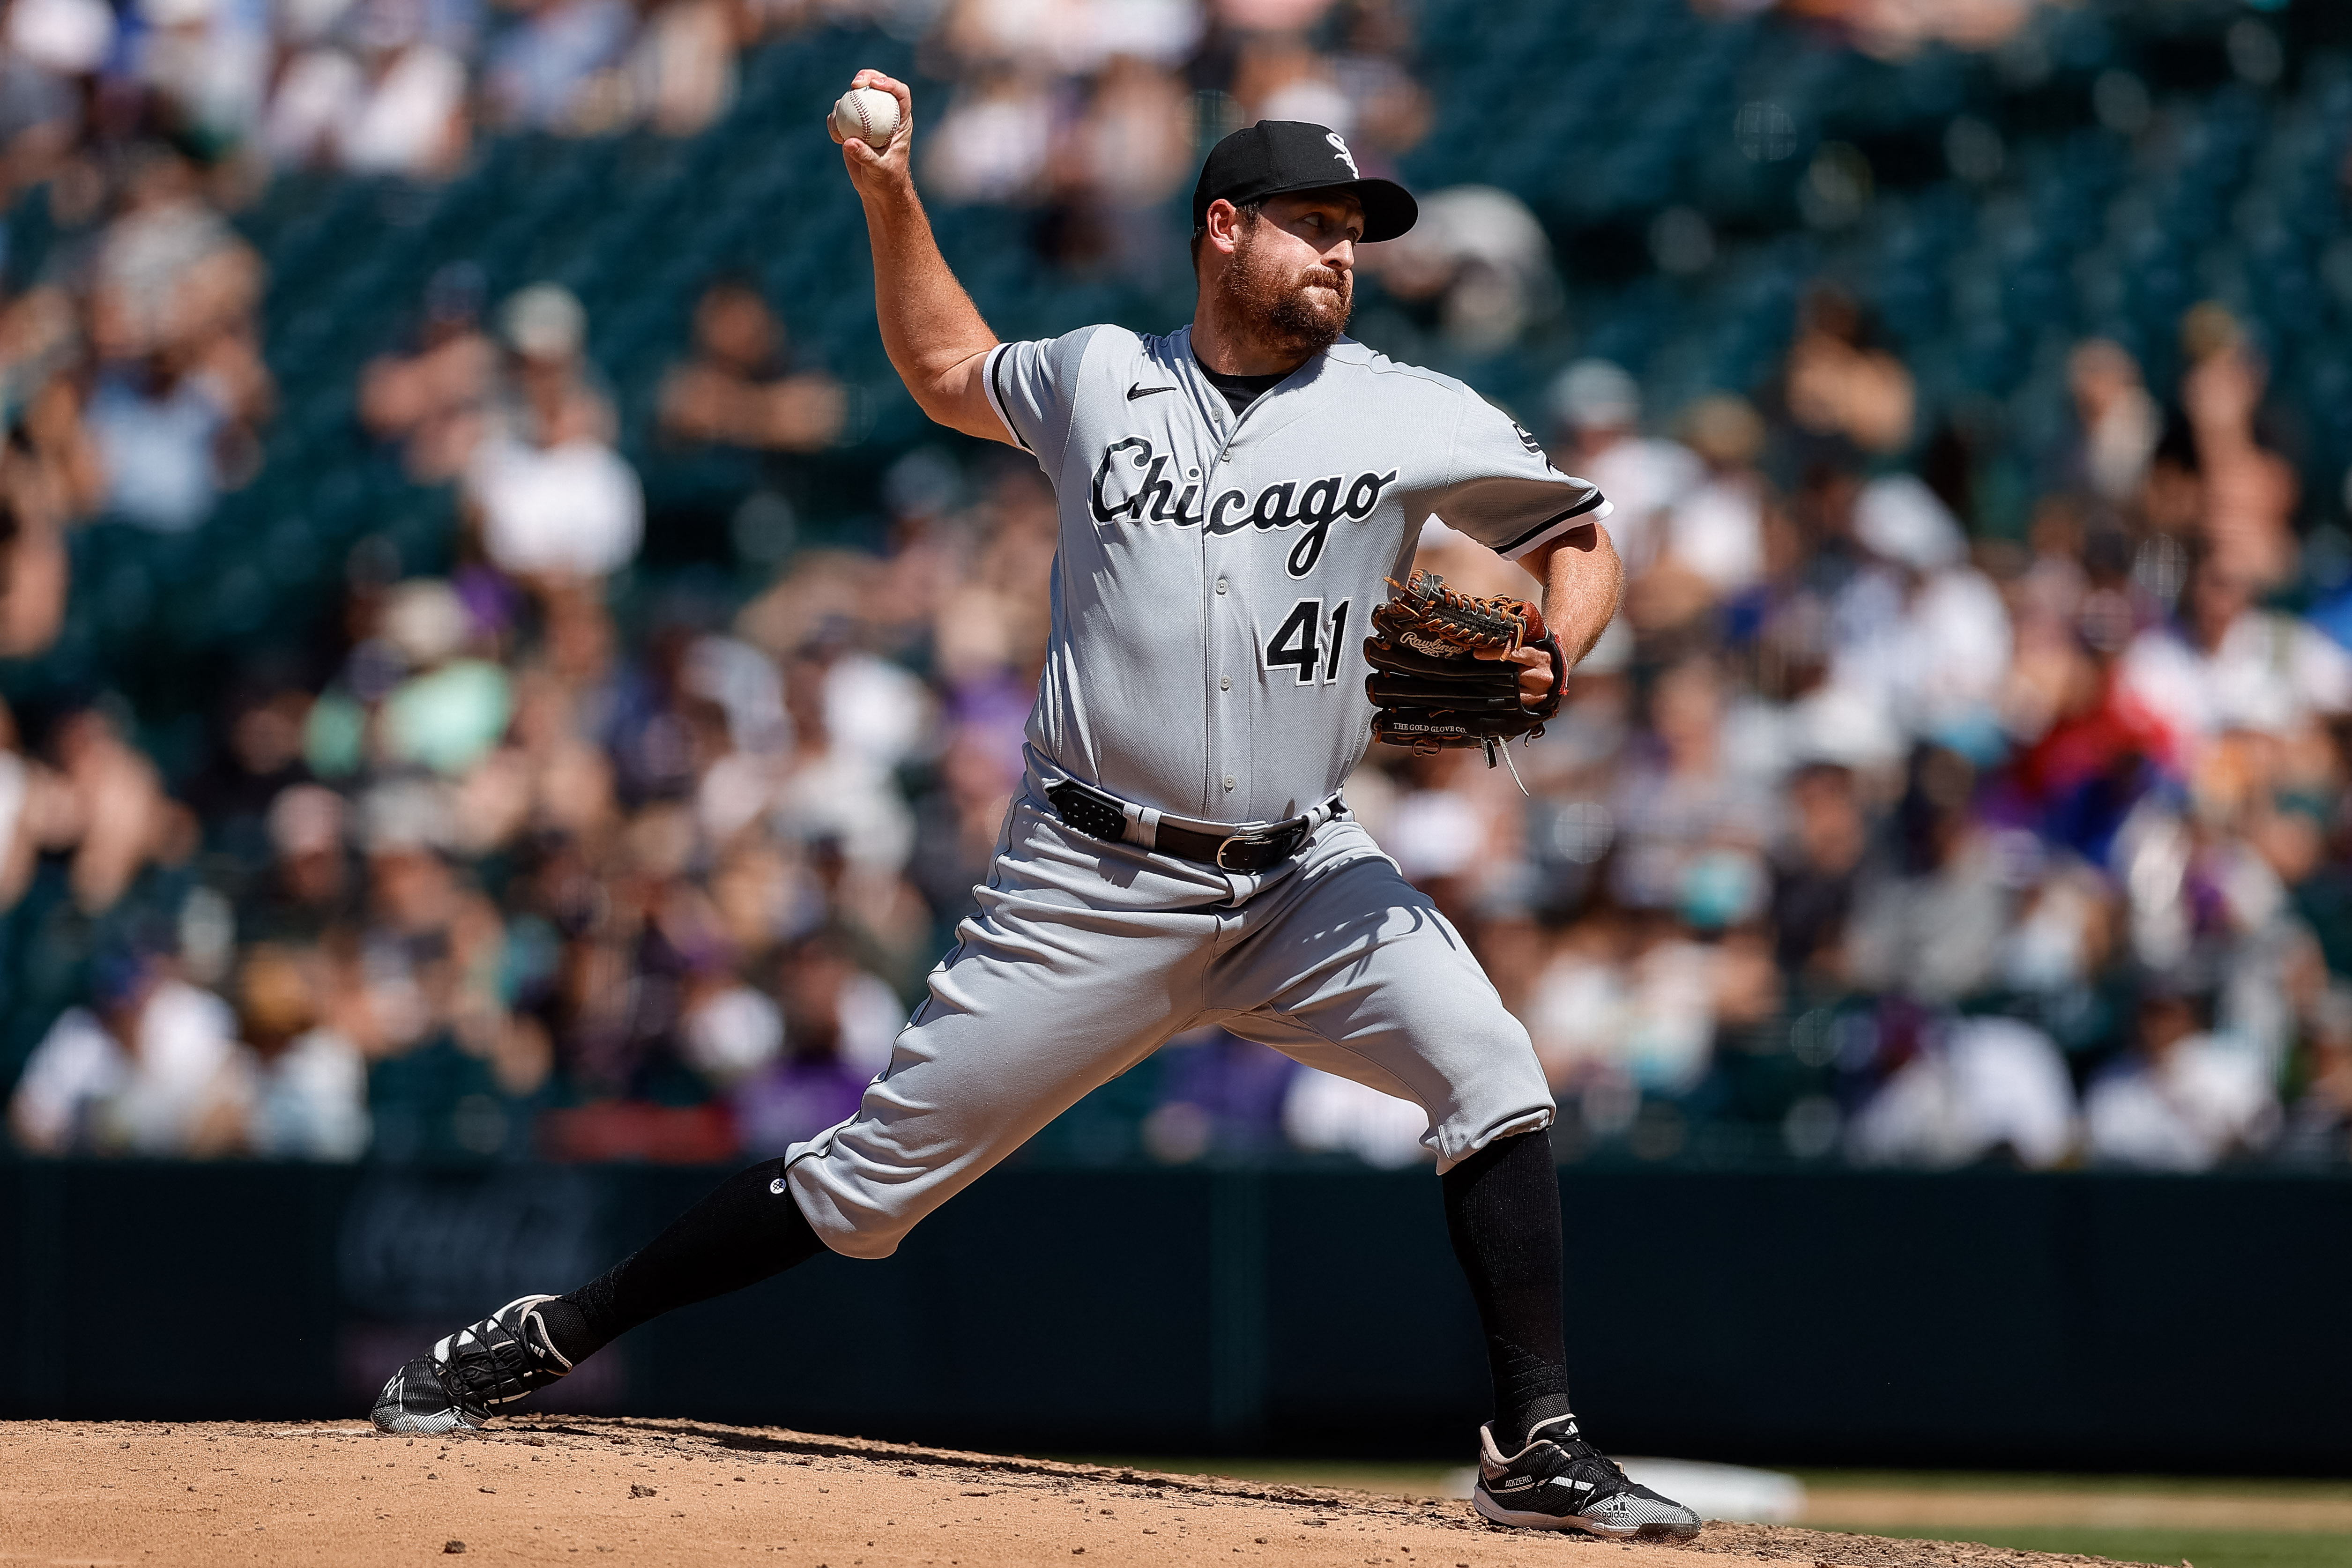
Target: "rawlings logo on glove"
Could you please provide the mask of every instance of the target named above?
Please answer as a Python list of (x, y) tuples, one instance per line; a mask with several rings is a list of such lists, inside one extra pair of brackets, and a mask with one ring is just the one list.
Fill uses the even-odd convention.
[[(1373, 611), (1363, 653), (1371, 668), (1365, 689), (1376, 710), (1371, 723), (1374, 738), (1426, 753), (1447, 747), (1484, 747), (1493, 766), (1499, 745), (1539, 734), (1561, 706), (1567, 682), (1565, 653), (1532, 604), (1508, 597), (1475, 598), (1448, 589), (1440, 576), (1417, 570), (1391, 599)], [(1553, 673), (1552, 687), (1540, 703), (1531, 706), (1522, 698), (1519, 678), (1523, 666), (1509, 655), (1530, 646), (1549, 653)]]

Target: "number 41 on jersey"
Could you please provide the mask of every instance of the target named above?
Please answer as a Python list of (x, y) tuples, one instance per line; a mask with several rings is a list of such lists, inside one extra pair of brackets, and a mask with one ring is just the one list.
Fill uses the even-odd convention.
[(1351, 601), (1342, 599), (1326, 615), (1320, 597), (1298, 600), (1264, 650), (1265, 664), (1269, 673), (1281, 666), (1293, 667), (1297, 686), (1331, 683), (1338, 678)]

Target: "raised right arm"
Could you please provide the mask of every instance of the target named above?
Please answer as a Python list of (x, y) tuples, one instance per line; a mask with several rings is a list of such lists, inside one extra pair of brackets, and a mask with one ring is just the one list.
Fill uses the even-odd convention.
[(864, 205), (872, 249), (879, 329), (890, 361), (920, 408), (933, 421), (977, 437), (1019, 444), (990, 403), (983, 382), (987, 353), (998, 341), (941, 256), (912, 182), (910, 162), (913, 120), (910, 92), (905, 84), (870, 68), (859, 71), (851, 85), (887, 91), (899, 101), (900, 123), (887, 147), (878, 152), (860, 141), (831, 132), (843, 148), (845, 165)]

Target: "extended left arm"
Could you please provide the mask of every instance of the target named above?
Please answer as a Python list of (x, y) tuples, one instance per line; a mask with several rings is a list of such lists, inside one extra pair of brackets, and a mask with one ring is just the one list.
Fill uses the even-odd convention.
[[(1607, 530), (1597, 523), (1571, 531), (1530, 551), (1518, 563), (1546, 585), (1542, 606), (1546, 626), (1559, 639), (1571, 669), (1588, 653), (1617, 611), (1623, 585), (1623, 569)], [(1524, 666), (1520, 678), (1523, 701), (1540, 702), (1549, 692), (1552, 675), (1551, 660), (1538, 650), (1528, 649), (1512, 656)]]

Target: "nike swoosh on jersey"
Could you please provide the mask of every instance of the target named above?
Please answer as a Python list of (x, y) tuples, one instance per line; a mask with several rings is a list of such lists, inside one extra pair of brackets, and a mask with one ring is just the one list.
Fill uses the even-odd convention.
[(1131, 384), (1127, 393), (1127, 401), (1135, 401), (1142, 397), (1160, 392), (1171, 392), (1176, 390), (1172, 385), (1146, 388), (1137, 383)]

